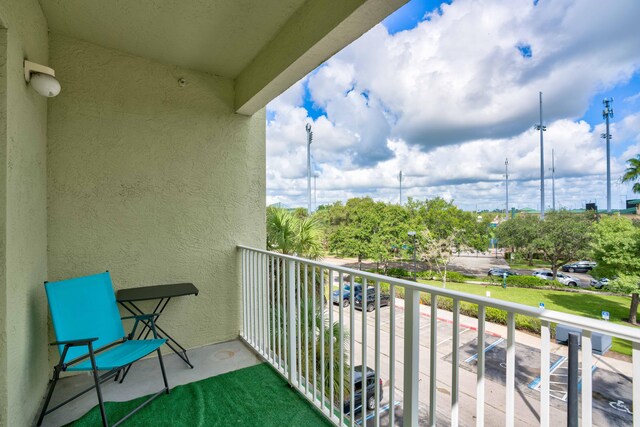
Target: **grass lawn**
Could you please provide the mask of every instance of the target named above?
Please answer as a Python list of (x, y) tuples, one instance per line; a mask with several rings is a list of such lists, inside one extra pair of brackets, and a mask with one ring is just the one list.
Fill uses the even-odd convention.
[[(610, 321), (616, 323), (628, 326), (627, 320), (629, 313), (630, 297), (568, 292), (527, 288), (517, 288), (511, 287), (504, 289), (500, 286), (489, 286), (451, 282), (446, 284), (448, 289), (484, 296), (486, 291), (490, 289), (492, 298), (538, 307), (540, 302), (544, 302), (547, 309), (574, 314), (597, 319), (601, 319), (602, 310), (610, 312)], [(612, 351), (631, 356), (631, 342), (613, 338)], [(436, 286), (442, 286), (441, 282), (427, 281), (420, 280), (420, 282)]]

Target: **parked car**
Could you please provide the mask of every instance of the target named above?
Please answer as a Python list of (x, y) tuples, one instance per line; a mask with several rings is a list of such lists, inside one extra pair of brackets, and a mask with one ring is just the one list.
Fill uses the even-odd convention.
[(566, 264), (561, 267), (563, 271), (572, 273), (575, 272), (580, 272), (585, 273), (592, 270), (595, 266), (596, 263), (589, 261), (580, 261), (572, 263)]
[(590, 286), (600, 289), (609, 285), (609, 278), (602, 278), (598, 279), (592, 278), (590, 281)]
[[(332, 300), (333, 304), (341, 304), (345, 307), (348, 307), (350, 303), (350, 297), (351, 289), (349, 284), (345, 284), (343, 288), (342, 298), (340, 295), (340, 291), (338, 290), (333, 291), (332, 296)], [(354, 290), (354, 298), (361, 294), (362, 290), (362, 284), (355, 284), (353, 288)]]
[[(362, 410), (363, 396), (363, 376), (362, 374), (363, 368), (362, 364), (354, 367), (354, 391), (353, 395), (354, 401), (354, 412), (358, 412)], [(375, 371), (367, 366), (366, 373), (366, 405), (368, 410), (374, 410), (376, 405), (375, 394)], [(345, 398), (344, 409), (345, 414), (349, 414), (351, 409), (351, 402), (349, 398)], [(378, 388), (379, 386), (379, 401), (382, 401), (383, 397), (383, 383), (380, 377)]]
[[(557, 272), (556, 276), (556, 280), (565, 285), (572, 286), (577, 286), (581, 284), (580, 279), (560, 272)], [(543, 279), (548, 280), (553, 280), (553, 272), (546, 270), (533, 271), (533, 276)]]
[[(372, 286), (367, 289), (367, 296), (366, 309), (369, 313), (375, 309), (375, 290)], [(390, 294), (380, 292), (380, 307), (389, 306), (390, 304)], [(354, 307), (361, 310), (363, 306), (363, 296), (362, 292), (355, 295), (354, 303)]]
[(488, 271), (488, 276), (496, 276), (501, 277), (505, 274), (508, 276), (518, 276), (519, 274), (517, 272), (502, 268), (493, 268)]

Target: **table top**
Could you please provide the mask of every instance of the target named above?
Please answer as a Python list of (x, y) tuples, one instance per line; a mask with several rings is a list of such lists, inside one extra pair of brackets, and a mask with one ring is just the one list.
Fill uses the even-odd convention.
[(190, 295), (198, 295), (199, 291), (196, 286), (191, 283), (177, 283), (173, 284), (167, 284), (144, 286), (118, 290), (116, 294), (116, 299), (118, 302), (141, 301), (158, 299)]

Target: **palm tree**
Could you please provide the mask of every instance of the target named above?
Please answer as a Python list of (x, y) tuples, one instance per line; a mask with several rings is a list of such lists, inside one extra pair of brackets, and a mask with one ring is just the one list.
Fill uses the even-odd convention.
[(628, 183), (636, 181), (632, 188), (632, 192), (640, 194), (640, 153), (635, 157), (637, 158), (632, 158), (626, 161), (629, 165), (624, 174), (621, 181), (624, 183)]
[(288, 211), (281, 208), (269, 207), (267, 210), (267, 249), (273, 251), (285, 254), (291, 254), (295, 252), (295, 247), (297, 238), (296, 233), (296, 223), (298, 220)]
[[(329, 323), (325, 290), (327, 282), (330, 290), (332, 284), (328, 277), (322, 275), (317, 267), (307, 268), (307, 278), (308, 288), (304, 295), (310, 295), (315, 290), (316, 307), (313, 311), (311, 300), (301, 303), (300, 311), (302, 319), (297, 320), (307, 326), (309, 347), (302, 352), (311, 356), (315, 345), (316, 367), (318, 374), (317, 381), (320, 381), (319, 374), (322, 360), (324, 360), (325, 381), (323, 385), (318, 384), (318, 389), (324, 389), (325, 395), (329, 396), (330, 384), (330, 377), (329, 372), (333, 367), (334, 377), (333, 386), (336, 400), (339, 396), (340, 349), (345, 347), (345, 342), (348, 342), (348, 333), (343, 331), (343, 343), (339, 339), (340, 327), (338, 322)], [(322, 231), (320, 222), (314, 217), (300, 217), (283, 208), (269, 207), (267, 211), (267, 248), (271, 251), (313, 259), (320, 259), (322, 251)], [(283, 340), (287, 340), (287, 331), (283, 324), (276, 326), (275, 334), (281, 333)], [(280, 282), (283, 287), (286, 282), (284, 277), (285, 267), (284, 263), (279, 266), (282, 276)], [(342, 368), (345, 373), (350, 371), (345, 354)], [(307, 379), (311, 380), (305, 364), (300, 367)], [(349, 385), (345, 382), (344, 387), (345, 397), (349, 391)], [(300, 276), (304, 276), (304, 267), (300, 265)], [(333, 358), (330, 352), (330, 344), (333, 340)], [(285, 307), (281, 306), (279, 312), (285, 312)], [(315, 275), (315, 283), (311, 280)], [(284, 295), (284, 287), (280, 292)], [(277, 304), (272, 304), (274, 310)], [(322, 352), (324, 348), (324, 357)]]
[(293, 254), (312, 259), (319, 259), (322, 251), (322, 230), (319, 221), (313, 217), (300, 218), (285, 209), (273, 207), (267, 208), (267, 249), (285, 254)]

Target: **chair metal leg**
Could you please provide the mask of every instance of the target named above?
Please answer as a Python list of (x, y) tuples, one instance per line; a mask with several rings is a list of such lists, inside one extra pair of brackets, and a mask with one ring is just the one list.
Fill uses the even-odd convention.
[(158, 348), (157, 350), (158, 358), (162, 373), (164, 384), (165, 386), (166, 394), (169, 394), (170, 391), (167, 379), (164, 365), (160, 349)]
[(60, 371), (59, 366), (54, 367), (54, 373), (52, 379), (49, 383), (48, 387), (47, 396), (37, 422), (37, 426), (41, 426), (44, 416), (46, 415), (46, 411), (49, 404), (54, 390), (58, 380)]
[(101, 391), (100, 386), (100, 381), (94, 355), (93, 349), (91, 343), (89, 343), (89, 349), (90, 357), (95, 384), (99, 403), (102, 421), (104, 427), (108, 427), (108, 422), (105, 409)]

